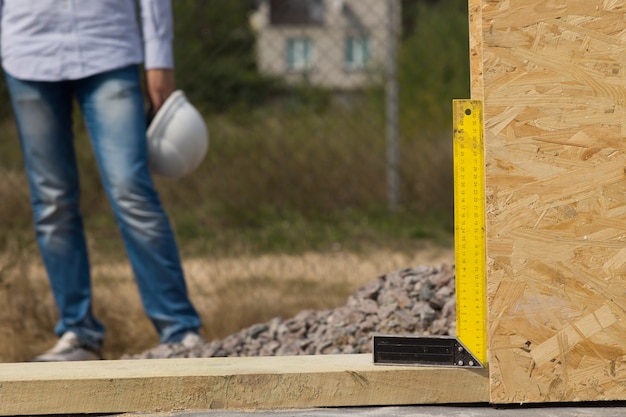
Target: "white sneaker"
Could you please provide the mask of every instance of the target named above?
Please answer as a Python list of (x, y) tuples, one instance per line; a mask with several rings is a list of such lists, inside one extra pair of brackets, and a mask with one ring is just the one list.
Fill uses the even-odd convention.
[(189, 332), (183, 338), (179, 343), (184, 347), (188, 349), (192, 349), (193, 348), (198, 347), (206, 343), (204, 339), (198, 334), (197, 333)]
[(54, 347), (40, 355), (37, 356), (30, 361), (35, 362), (48, 362), (71, 361), (77, 361), (98, 360), (102, 359), (100, 353), (85, 345), (74, 332), (68, 331), (62, 335)]
[(200, 335), (194, 332), (187, 332), (181, 341), (170, 343), (162, 343), (137, 355), (126, 355), (122, 356), (122, 359), (160, 359), (169, 358), (192, 357), (197, 357), (201, 353), (202, 349), (206, 342)]

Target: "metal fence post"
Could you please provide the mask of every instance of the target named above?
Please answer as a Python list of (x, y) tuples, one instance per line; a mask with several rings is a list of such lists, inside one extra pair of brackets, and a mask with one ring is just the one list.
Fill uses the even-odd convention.
[(398, 114), (399, 110), (398, 99), (397, 58), (398, 26), (396, 4), (396, 0), (387, 0), (388, 26), (388, 30), (386, 80), (386, 125), (387, 147), (387, 171), (388, 205), (389, 209), (393, 212), (397, 211), (400, 202), (399, 177), (399, 153)]

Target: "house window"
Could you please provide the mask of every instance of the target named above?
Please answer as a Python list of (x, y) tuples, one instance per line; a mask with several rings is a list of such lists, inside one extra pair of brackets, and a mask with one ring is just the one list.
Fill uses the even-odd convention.
[(325, 8), (323, 0), (270, 0), (270, 23), (273, 25), (322, 25), (324, 22)]
[(311, 68), (313, 59), (312, 54), (312, 41), (307, 37), (300, 37), (298, 38), (289, 38), (287, 41), (287, 69), (294, 71), (302, 71)]
[(357, 70), (364, 69), (368, 63), (371, 55), (369, 38), (365, 37), (360, 37), (350, 36), (346, 38), (345, 51), (345, 65), (348, 70)]

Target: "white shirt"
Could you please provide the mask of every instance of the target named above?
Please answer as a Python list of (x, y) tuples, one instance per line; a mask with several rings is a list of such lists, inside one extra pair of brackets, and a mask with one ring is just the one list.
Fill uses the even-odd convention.
[(172, 42), (173, 36), (171, 0), (138, 0), (141, 26), (137, 22), (137, 0), (0, 0), (0, 34), (2, 66), (12, 76), (19, 79), (37, 81), (55, 81), (81, 78), (145, 61), (145, 68), (173, 68)]

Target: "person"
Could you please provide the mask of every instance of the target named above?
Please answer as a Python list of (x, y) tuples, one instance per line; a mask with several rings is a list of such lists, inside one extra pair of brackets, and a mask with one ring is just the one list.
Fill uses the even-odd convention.
[(145, 88), (152, 107), (156, 110), (174, 90), (172, 0), (100, 0), (87, 2), (78, 0), (0, 0), (0, 35), (2, 63), (18, 130), (30, 193), (37, 242), (59, 313), (59, 319), (54, 329), (59, 341), (48, 351), (36, 357), (34, 361), (100, 360), (105, 333), (104, 325), (94, 316), (89, 260), (79, 203), (79, 178), (73, 142), (73, 103), (77, 103), (89, 135), (104, 188), (112, 208), (140, 294), (143, 305), (163, 344), (179, 343), (189, 348), (203, 342), (199, 332), (201, 320), (189, 298), (177, 245), (168, 217), (162, 206), (150, 174), (146, 140), (146, 122), (141, 71), (145, 68)]

